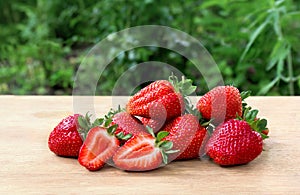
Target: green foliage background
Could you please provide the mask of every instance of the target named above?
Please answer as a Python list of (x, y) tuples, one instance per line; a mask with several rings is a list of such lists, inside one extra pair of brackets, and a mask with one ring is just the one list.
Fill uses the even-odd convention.
[[(296, 0), (206, 0), (202, 1), (180, 0), (169, 1), (149, 0), (116, 0), (112, 1), (106, 0), (101, 1), (95, 0), (11, 0), (0, 2), (0, 94), (72, 94), (73, 82), (76, 71), (83, 58), (92, 46), (110, 34), (132, 26), (153, 24), (169, 26), (185, 32), (199, 39), (208, 50), (220, 68), (226, 84), (233, 84), (241, 90), (251, 90), (254, 95), (300, 95), (300, 3)], [(138, 63), (153, 60), (166, 62), (177, 67), (199, 86), (198, 95), (205, 93), (205, 81), (191, 69), (193, 65), (182, 57), (169, 51), (158, 48), (140, 48), (126, 52), (115, 60), (102, 76), (98, 85), (99, 95), (110, 95), (116, 80), (125, 70)]]

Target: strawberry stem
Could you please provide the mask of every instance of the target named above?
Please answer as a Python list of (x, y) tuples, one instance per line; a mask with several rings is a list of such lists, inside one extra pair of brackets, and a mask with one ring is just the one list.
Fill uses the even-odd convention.
[(79, 129), (78, 127), (78, 132), (81, 137), (83, 141), (85, 140), (88, 133), (90, 129), (94, 127), (99, 126), (103, 123), (103, 120), (99, 119), (96, 119), (92, 124), (90, 120), (90, 119), (92, 115), (87, 112), (85, 116), (79, 116), (78, 119)]

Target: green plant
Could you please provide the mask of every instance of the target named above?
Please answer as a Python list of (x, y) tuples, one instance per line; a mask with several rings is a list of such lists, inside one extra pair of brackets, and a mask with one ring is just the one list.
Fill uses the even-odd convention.
[[(296, 0), (255, 0), (251, 1), (241, 0), (207, 0), (203, 1), (185, 0), (164, 1), (144, 0), (116, 0), (110, 1), (84, 0), (48, 0), (10, 0), (12, 1), (0, 1), (0, 94), (64, 94), (71, 95), (74, 77), (83, 58), (94, 45), (112, 33), (134, 26), (153, 24), (169, 26), (188, 33), (198, 39), (211, 54), (221, 71), (225, 84), (233, 84), (241, 90), (251, 90), (254, 95), (300, 95), (300, 71), (299, 67), (300, 59), (299, 48), (300, 26), (299, 5)], [(178, 54), (163, 48), (145, 47), (131, 50), (120, 54), (105, 70), (99, 79), (96, 95), (111, 95), (117, 80), (125, 71), (130, 70), (137, 64), (149, 61), (161, 61), (174, 66), (181, 71), (198, 86), (197, 94), (204, 94), (208, 90), (207, 84), (200, 72), (194, 67), (193, 63)], [(126, 90), (131, 83), (122, 82), (120, 88), (115, 92), (119, 95), (127, 95)], [(172, 41), (181, 38), (165, 37), (166, 41)], [(213, 73), (211, 69), (207, 69), (207, 73)], [(134, 79), (139, 80), (143, 75)]]
[[(288, 83), (289, 91), (290, 96), (295, 94), (294, 83), (300, 79), (300, 72), (298, 76), (295, 76), (293, 61), (292, 56), (294, 52), (298, 52), (299, 46), (294, 43), (294, 37), (291, 37), (289, 27), (300, 27), (300, 25), (294, 21), (299, 21), (300, 17), (300, 11), (292, 10), (291, 6), (286, 1), (282, 0), (277, 1), (269, 0), (265, 6), (260, 7), (257, 11), (247, 17), (250, 18), (255, 17), (254, 21), (250, 24), (249, 29), (254, 29), (251, 34), (250, 39), (240, 59), (240, 62), (244, 60), (249, 51), (255, 42), (261, 34), (265, 33), (264, 36), (273, 36), (275, 40), (272, 46), (271, 52), (267, 61), (266, 71), (276, 70), (276, 73), (274, 77), (271, 82), (266, 85), (266, 86), (259, 90), (258, 94), (262, 95), (266, 94), (269, 90), (281, 81)], [(266, 43), (267, 39), (263, 40), (265, 41), (259, 42), (264, 45), (269, 43)], [(270, 31), (265, 30), (270, 27), (274, 30)], [(284, 72), (285, 67), (288, 70), (286, 74)], [(298, 32), (298, 37), (300, 34), (300, 32)], [(300, 29), (296, 29), (299, 31)]]

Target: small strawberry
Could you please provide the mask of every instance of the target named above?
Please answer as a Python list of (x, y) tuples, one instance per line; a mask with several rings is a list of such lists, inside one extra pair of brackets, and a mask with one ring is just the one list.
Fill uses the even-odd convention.
[(250, 125), (246, 121), (233, 119), (231, 119), (218, 126), (212, 134), (205, 147), (205, 151), (207, 155), (213, 159), (215, 163), (223, 166), (227, 166), (244, 164), (248, 163), (254, 159), (261, 154), (263, 147), (263, 140), (260, 134), (252, 129)]
[(238, 89), (233, 86), (219, 86), (214, 88), (207, 93), (201, 98), (199, 100), (197, 104), (197, 108), (204, 118), (209, 120), (212, 119), (214, 124), (218, 124), (224, 121), (235, 118), (242, 115), (242, 99)]
[(194, 92), (196, 88), (195, 86), (192, 86), (192, 81), (188, 79), (189, 80), (183, 80), (179, 83), (176, 77), (172, 75), (170, 78), (170, 81), (165, 80), (161, 80), (155, 81), (141, 90), (132, 97), (130, 98), (128, 103), (126, 107), (127, 112), (131, 114), (148, 118), (163, 120), (168, 120), (176, 117), (181, 115), (185, 111), (184, 97)]
[(78, 132), (78, 120), (79, 114), (75, 114), (67, 117), (62, 120), (53, 130), (50, 134), (49, 138), (48, 139), (48, 145), (49, 149), (57, 155), (61, 156), (70, 157), (77, 157), (81, 146), (83, 142)]
[(120, 144), (118, 139), (114, 136), (114, 132), (116, 128), (116, 126), (111, 126), (108, 128), (97, 126), (96, 126), (89, 131), (85, 140), (80, 150), (78, 160), (81, 165), (85, 167), (89, 170), (91, 171), (95, 171), (101, 169), (105, 164), (115, 153), (118, 149)]
[(191, 142), (188, 146), (176, 159), (177, 160), (181, 160), (194, 159), (200, 157), (200, 149), (202, 145), (204, 138), (206, 135), (207, 131), (204, 127), (199, 124), (198, 127), (197, 131), (196, 131), (194, 136)]
[(163, 130), (169, 132), (168, 136), (163, 139), (166, 140), (173, 142), (173, 149), (175, 150), (179, 150), (180, 152), (173, 154), (169, 156), (169, 160), (171, 161), (175, 159), (184, 153), (184, 152), (192, 142), (193, 139), (199, 127), (199, 122), (196, 116), (195, 116), (191, 114), (185, 114), (185, 115), (178, 117), (166, 124)]
[(165, 165), (167, 162), (167, 154), (169, 153), (178, 152), (176, 151), (171, 151), (172, 146), (172, 142), (162, 141), (163, 138), (169, 134), (163, 131), (158, 133), (157, 138), (155, 138), (153, 131), (151, 134), (147, 133), (136, 135), (132, 137), (121, 147), (119, 149), (113, 157), (113, 161), (116, 167), (124, 170), (131, 171), (146, 171), (155, 169), (159, 167), (164, 161)]

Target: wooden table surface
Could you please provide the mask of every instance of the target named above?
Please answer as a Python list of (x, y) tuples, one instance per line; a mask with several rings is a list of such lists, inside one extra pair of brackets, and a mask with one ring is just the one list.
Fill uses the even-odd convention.
[[(266, 140), (263, 153), (256, 159), (247, 165), (225, 168), (219, 166), (208, 160), (198, 160), (174, 162), (165, 167), (154, 171), (134, 173), (121, 171), (113, 167), (105, 167), (99, 172), (90, 172), (79, 165), (76, 159), (58, 157), (49, 151), (47, 144), (49, 133), (62, 118), (73, 112), (73, 96), (0, 96), (0, 104), (1, 108), (0, 119), (1, 134), (0, 141), (0, 194), (25, 194), (29, 193), (46, 194), (84, 194), (88, 193), (97, 194), (204, 194), (218, 193), (282, 194), (300, 194), (300, 97), (250, 97), (247, 102), (253, 107), (260, 109), (260, 115), (268, 119), (270, 131), (270, 139)], [(111, 97), (94, 97), (96, 111), (99, 116), (107, 112), (113, 103)]]

